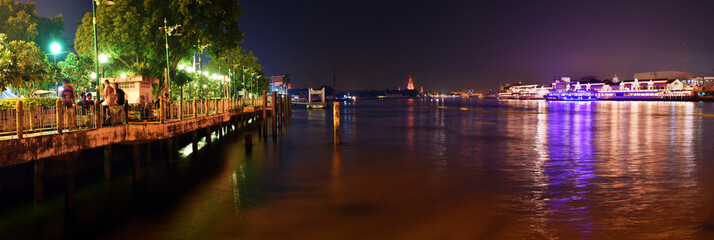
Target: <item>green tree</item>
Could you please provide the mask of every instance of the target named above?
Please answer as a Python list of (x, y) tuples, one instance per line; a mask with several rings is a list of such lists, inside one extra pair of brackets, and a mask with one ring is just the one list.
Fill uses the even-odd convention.
[[(53, 18), (41, 17), (37, 18), (37, 33), (38, 33), (34, 39), (34, 41), (41, 50), (46, 53), (50, 53), (50, 45), (53, 43), (57, 43), (64, 46), (65, 50), (68, 49), (68, 41), (63, 34), (65, 30), (64, 25), (65, 25), (64, 20), (61, 14)], [(57, 59), (60, 60), (64, 55), (56, 55)]]
[(3, 79), (19, 93), (25, 96), (31, 96), (38, 88), (40, 84), (48, 80), (51, 75), (48, 63), (44, 54), (35, 44), (34, 42), (18, 41), (12, 41), (7, 46), (10, 53), (10, 62), (12, 63), (6, 72)]
[[(242, 13), (237, 0), (200, 1), (192, 0), (127, 0), (115, 2), (114, 6), (102, 6), (97, 9), (97, 29), (99, 52), (109, 54), (114, 60), (114, 64), (122, 64), (134, 74), (162, 77), (166, 66), (165, 39), (165, 33), (162, 29), (166, 18), (169, 26), (178, 24), (183, 25), (177, 31), (183, 34), (179, 37), (169, 37), (168, 41), (170, 48), (169, 58), (170, 69), (173, 75), (180, 60), (189, 57), (192, 52), (198, 52), (198, 45), (209, 45), (208, 54), (219, 55), (222, 50), (232, 48), (242, 41), (243, 35), (238, 28), (238, 18)], [(93, 29), (91, 13), (86, 13), (77, 31), (75, 41), (75, 48), (79, 54), (85, 54), (94, 55)]]
[(37, 34), (37, 24), (35, 20), (36, 14), (34, 11), (35, 3), (31, 2), (24, 4), (10, 0), (0, 0), (0, 31), (7, 34), (8, 41), (20, 40), (25, 41), (30, 41), (34, 40)]
[(11, 58), (12, 54), (9, 49), (5, 41), (6, 35), (0, 32), (0, 91), (4, 91), (10, 83), (6, 77), (10, 70), (12, 65)]
[(7, 41), (21, 40), (26, 42), (33, 41), (38, 45), (43, 52), (49, 52), (49, 46), (51, 42), (58, 42), (66, 44), (67, 40), (63, 37), (64, 27), (64, 20), (61, 14), (53, 18), (41, 17), (37, 16), (35, 9), (36, 6), (34, 2), (20, 3), (13, 0), (0, 0), (0, 31), (7, 34)]
[(75, 85), (75, 91), (80, 92), (84, 92), (93, 91), (94, 82), (94, 78), (91, 78), (90, 75), (94, 69), (93, 62), (92, 58), (88, 55), (77, 55), (73, 53), (69, 53), (65, 59), (65, 60), (58, 63), (58, 66), (61, 70), (61, 76), (67, 79)]

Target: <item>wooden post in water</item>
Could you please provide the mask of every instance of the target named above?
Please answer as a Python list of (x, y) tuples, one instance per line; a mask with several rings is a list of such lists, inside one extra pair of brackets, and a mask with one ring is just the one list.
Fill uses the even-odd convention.
[(34, 199), (35, 203), (39, 203), (43, 202), (44, 198), (44, 159), (41, 159), (34, 161)]
[(333, 115), (334, 135), (334, 143), (335, 145), (339, 145), (340, 141), (340, 120), (339, 105), (339, 101), (338, 103), (337, 101), (333, 103)]
[(195, 154), (198, 150), (198, 135), (197, 131), (193, 131), (192, 134), (192, 149)]
[(277, 94), (275, 97), (274, 109), (273, 113), (274, 119), (276, 126), (276, 132), (280, 131), (280, 130), (282, 127), (281, 119), (281, 115), (280, 113), (282, 110), (282, 98), (281, 94)]
[(293, 116), (293, 97), (288, 94), (288, 118), (292, 118)]
[(261, 125), (263, 130), (262, 133), (264, 134), (262, 134), (265, 138), (267, 135), (267, 100), (267, 91), (263, 91), (262, 108), (263, 112), (262, 116), (262, 120)]
[(251, 134), (247, 134), (243, 137), (245, 137), (245, 145), (247, 151), (249, 149), (252, 148), (252, 136)]
[(276, 137), (277, 135), (277, 119), (276, 115), (277, 98), (277, 92), (273, 90), (272, 95), (271, 113), (272, 121), (272, 133), (273, 137)]
[(169, 164), (173, 164), (174, 162), (174, 151), (175, 153), (174, 144), (174, 137), (170, 137), (166, 139), (166, 150), (168, 154), (168, 162)]
[(23, 114), (24, 116), (23, 109), (23, 102), (20, 100), (17, 101), (16, 112), (16, 119), (17, 137), (20, 139), (24, 138), (23, 137), (23, 125), (24, 121)]
[(63, 127), (63, 121), (62, 106), (62, 102), (59, 98), (56, 102), (56, 121), (57, 125), (56, 127), (57, 133), (62, 133)]
[(66, 162), (66, 174), (65, 209), (68, 211), (74, 211), (75, 207), (75, 161), (77, 160), (78, 154), (72, 154)]
[(108, 145), (104, 147), (104, 175), (106, 180), (111, 179), (112, 172), (111, 168), (112, 158), (112, 146), (110, 145)]
[(207, 126), (205, 130), (206, 132), (206, 140), (207, 144), (210, 144), (211, 142), (211, 128), (209, 125), (208, 128)]
[(283, 119), (283, 123), (284, 125), (287, 121), (288, 115), (288, 109), (290, 109), (289, 101), (290, 102), (288, 95), (289, 96), (291, 96), (287, 94), (283, 94)]
[(133, 179), (135, 184), (141, 181), (141, 161), (140, 163), (141, 155), (141, 145), (139, 144), (134, 144), (132, 145), (133, 159)]
[[(149, 164), (152, 162), (151, 153), (151, 143), (146, 143), (145, 145), (144, 143), (143, 149), (145, 156), (147, 164)], [(160, 148), (161, 145), (161, 142), (159, 140), (158, 144)]]

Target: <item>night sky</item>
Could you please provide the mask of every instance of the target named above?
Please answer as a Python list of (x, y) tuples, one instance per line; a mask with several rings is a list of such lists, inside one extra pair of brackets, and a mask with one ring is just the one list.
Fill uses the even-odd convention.
[[(594, 74), (604, 80), (617, 74), (620, 79), (630, 79), (635, 71), (682, 70), (714, 73), (714, 1), (471, 1), (467, 0), (399, 1), (371, 0), (349, 1), (319, 0), (243, 0), (245, 14), (240, 20), (240, 27), (247, 37), (242, 46), (255, 52), (269, 75), (290, 73), (294, 87), (317, 86), (332, 83), (333, 67), (337, 70), (337, 87), (341, 89), (379, 89), (405, 87), (409, 74), (413, 74), (416, 87), (435, 90), (497, 89), (499, 83), (515, 82), (532, 83), (550, 83), (555, 75), (577, 77)], [(37, 0), (37, 11), (40, 16), (64, 15), (70, 40), (83, 13), (91, 10), (90, 0)]]

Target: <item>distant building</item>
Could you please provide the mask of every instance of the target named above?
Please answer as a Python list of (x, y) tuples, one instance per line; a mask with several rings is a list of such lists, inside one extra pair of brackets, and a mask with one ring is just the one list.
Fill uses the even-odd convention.
[(111, 83), (117, 83), (119, 88), (123, 90), (127, 95), (126, 101), (130, 104), (139, 103), (140, 96), (144, 96), (147, 101), (152, 101), (152, 84), (156, 84), (159, 83), (159, 79), (157, 78), (145, 76), (130, 76), (128, 77), (123, 77), (103, 78), (102, 81), (106, 79)]
[(659, 79), (676, 80), (674, 79), (687, 80), (697, 78), (710, 77), (714, 77), (714, 73), (699, 73), (693, 72), (671, 71), (657, 71), (653, 72), (646, 72), (634, 73), (633, 78), (638, 79), (646, 80), (653, 79)]
[(409, 78), (408, 84), (407, 86), (407, 90), (414, 90), (414, 86), (412, 76), (410, 73)]
[(286, 93), (290, 88), (290, 84), (287, 80), (285, 75), (282, 75), (278, 76), (271, 76), (270, 80), (270, 84), (269, 86), (271, 90), (272, 91), (276, 91), (282, 93)]

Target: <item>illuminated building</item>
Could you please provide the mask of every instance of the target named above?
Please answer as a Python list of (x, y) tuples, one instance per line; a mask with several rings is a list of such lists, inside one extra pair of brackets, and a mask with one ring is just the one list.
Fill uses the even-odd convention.
[(271, 91), (276, 91), (280, 93), (287, 93), (288, 89), (290, 89), (290, 85), (289, 81), (285, 78), (285, 75), (281, 75), (279, 76), (271, 76), (270, 81), (269, 88), (270, 86)]
[(553, 83), (550, 92), (545, 95), (546, 100), (585, 101), (606, 100), (692, 100), (695, 96), (694, 87), (688, 83), (691, 80), (667, 79), (649, 79), (640, 81), (637, 77), (633, 80), (625, 80), (616, 82), (604, 83), (587, 83), (564, 81), (557, 81)]
[(414, 86), (412, 78), (412, 76), (410, 73), (409, 80), (407, 87), (407, 90), (414, 90)]

